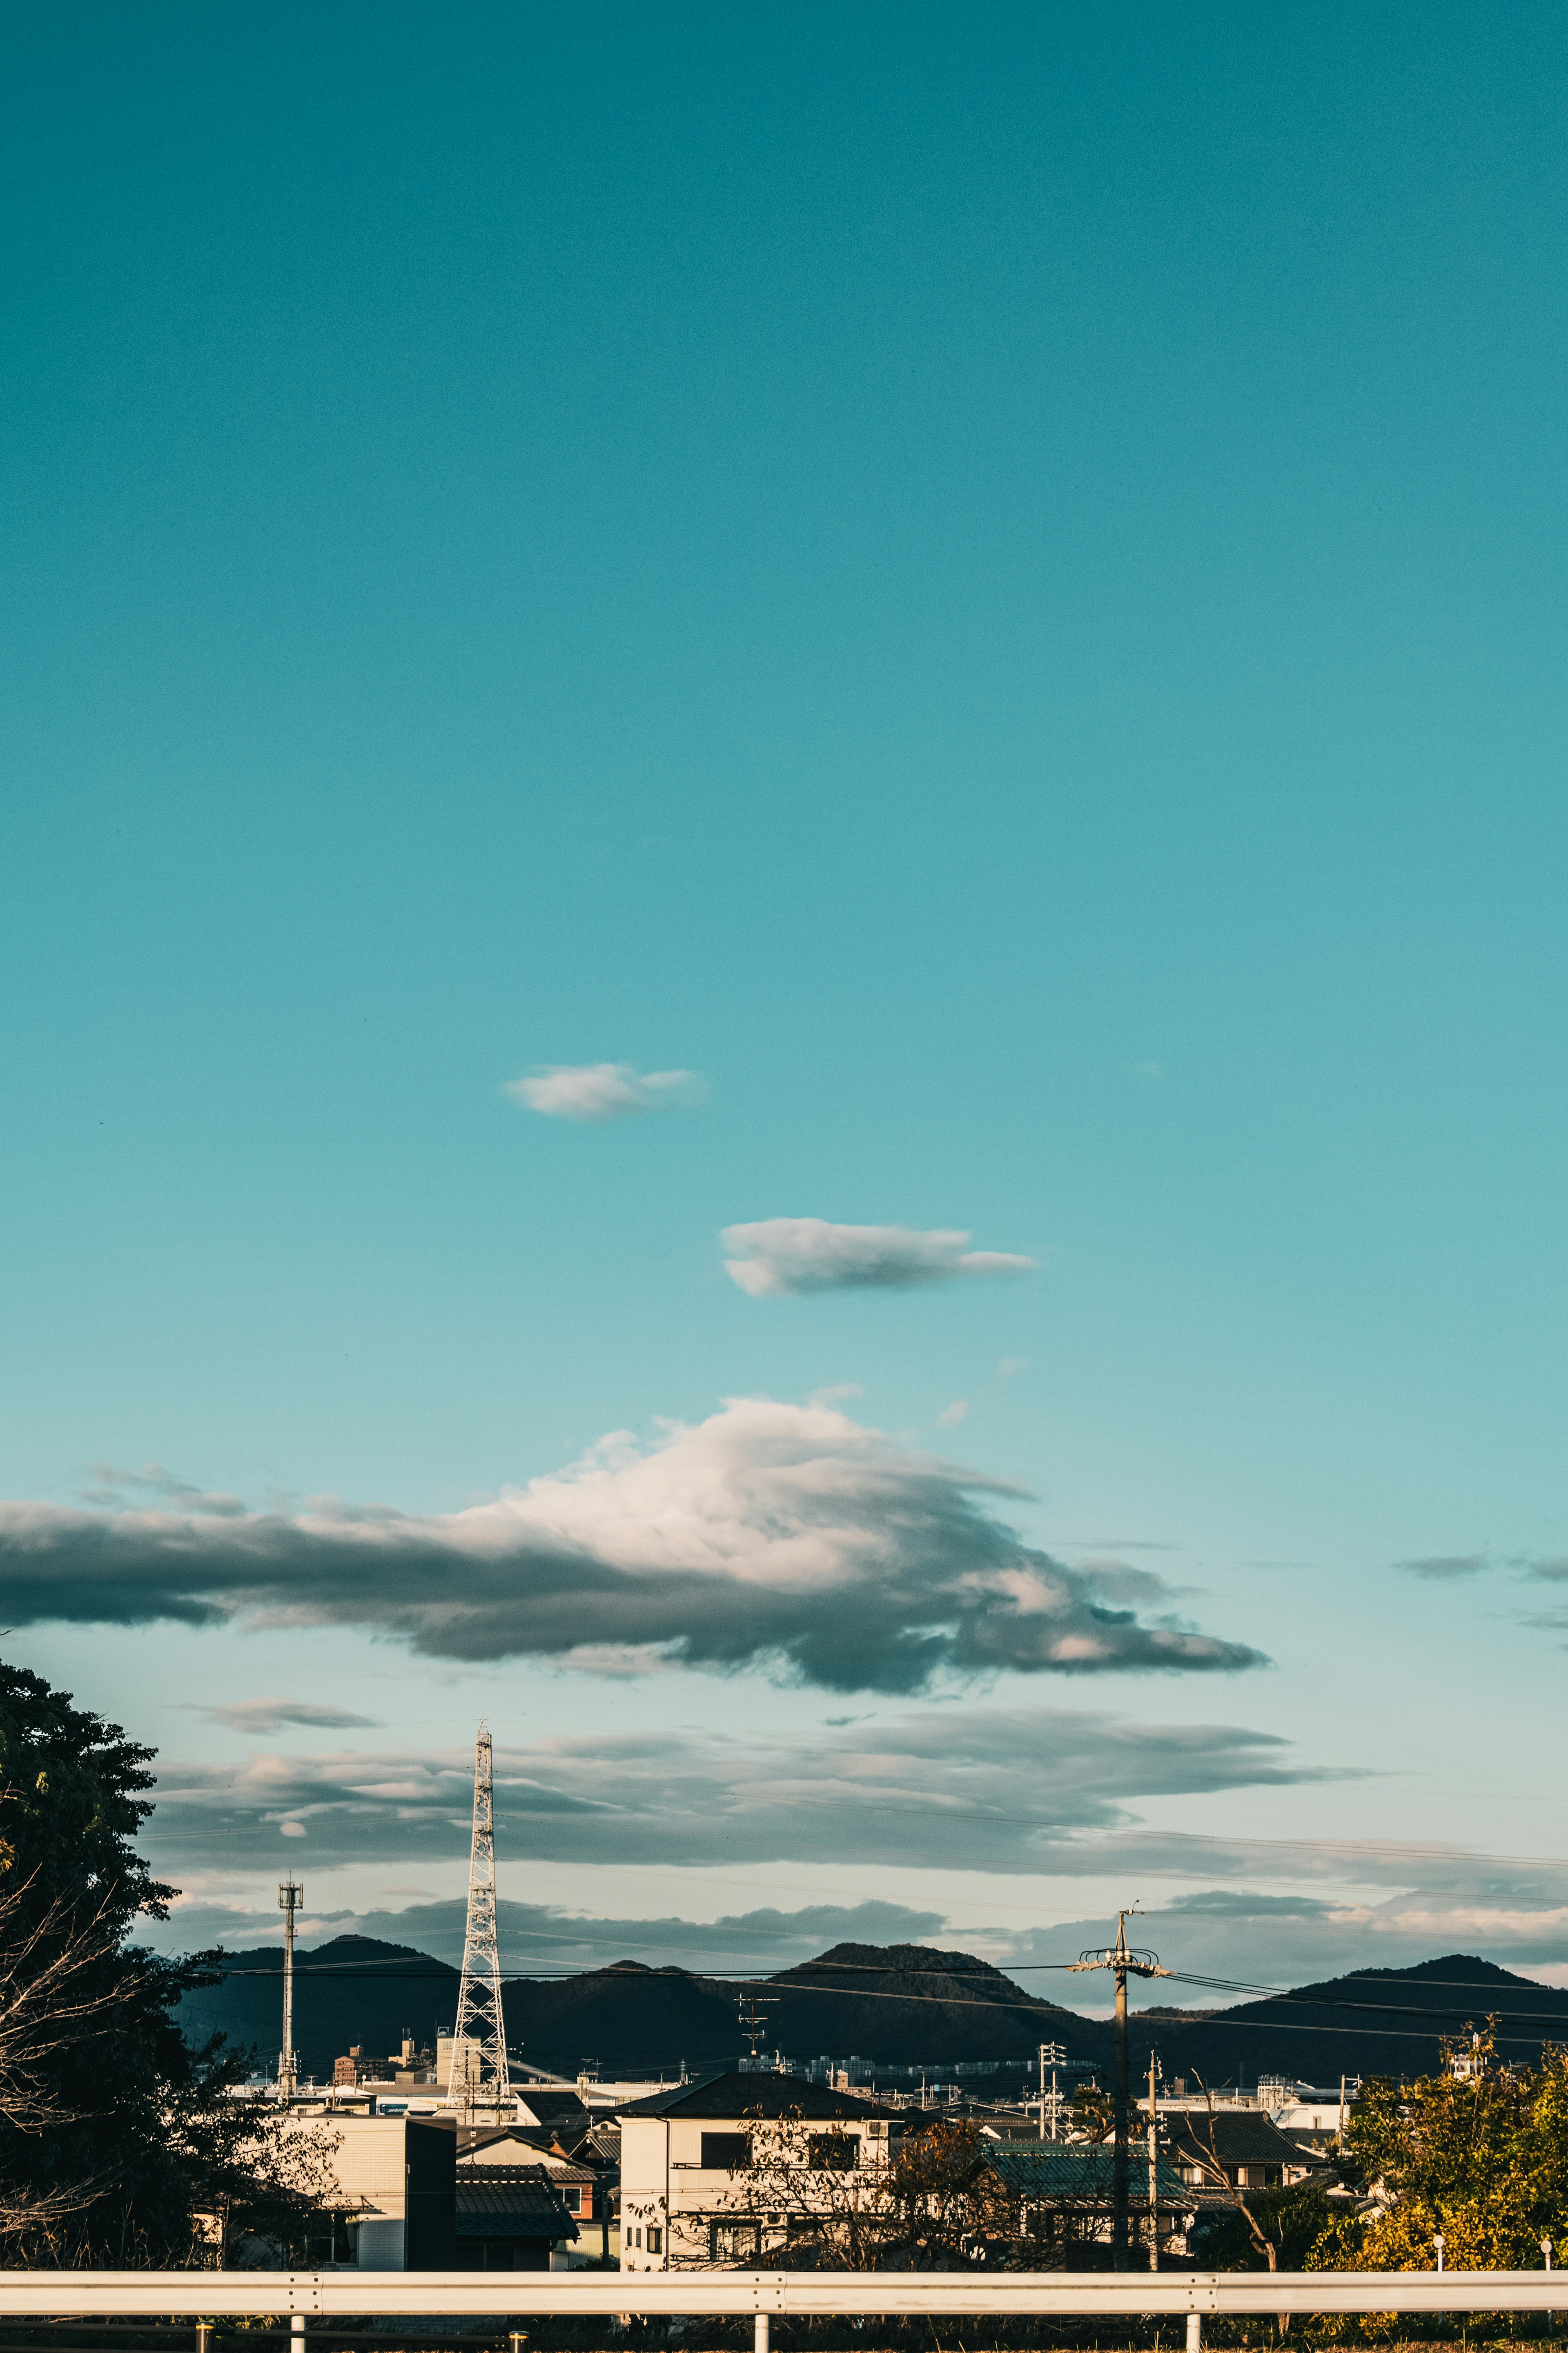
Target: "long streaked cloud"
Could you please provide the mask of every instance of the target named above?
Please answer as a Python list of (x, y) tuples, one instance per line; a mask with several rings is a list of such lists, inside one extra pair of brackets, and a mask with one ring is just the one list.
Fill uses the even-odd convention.
[(1469, 1578), (1483, 1573), (1490, 1565), (1486, 1555), (1418, 1556), (1394, 1564), (1401, 1571), (1429, 1582), (1453, 1582)]
[[(1193, 1891), (1151, 1909), (1135, 1922), (1138, 1940), (1179, 1971), (1264, 1986), (1316, 1983), (1352, 1970), (1406, 1967), (1447, 1954), (1473, 1954), (1549, 1982), (1562, 1983), (1568, 1954), (1567, 1883), (1522, 1901), (1489, 1899), (1428, 1883), (1373, 1902), (1361, 1895), (1261, 1894), (1245, 1887)], [(1104, 1940), (1108, 1924), (1088, 1916), (1004, 1939), (1005, 1965), (1022, 1966), (1022, 1982), (1033, 1990), (1058, 1989), (1028, 1970), (1027, 1963)], [(1151, 1984), (1139, 1989), (1140, 2005), (1162, 2000), (1221, 2009), (1247, 1996), (1195, 1986)], [(1472, 1999), (1479, 2021), (1488, 2009), (1488, 1989), (1479, 1985), (1468, 1998), (1460, 1971), (1449, 1999), (1460, 2012)], [(1361, 2023), (1397, 2030), (1403, 2021), (1391, 2017)], [(1075, 2007), (1089, 2008), (1079, 1979)]]
[(201, 1508), (100, 1511), (29, 1503), (0, 1504), (0, 1606), (13, 1626), (43, 1621), (357, 1625), (402, 1637), (428, 1656), (476, 1661), (527, 1655), (599, 1668), (671, 1662), (724, 1672), (758, 1667), (827, 1689), (903, 1692), (1010, 1671), (1081, 1675), (1110, 1671), (1231, 1672), (1263, 1662), (1248, 1644), (1195, 1630), (1172, 1614), (1170, 1590), (1153, 1575), (1111, 1563), (1073, 1568), (1026, 1545), (984, 1505), (1020, 1490), (902, 1445), (830, 1407), (735, 1399), (698, 1426), (670, 1426), (649, 1450), (617, 1432), (566, 1471), (458, 1513), (423, 1516), (321, 1499), (299, 1513), (205, 1514)]
[[(882, 1863), (1003, 1872), (1090, 1869), (1106, 1836), (1142, 1839), (1133, 1809), (1143, 1799), (1313, 1782), (1325, 1778), (1276, 1736), (1233, 1725), (1155, 1725), (1102, 1712), (948, 1707), (818, 1728), (793, 1739), (741, 1739), (679, 1732), (588, 1733), (495, 1750), (495, 1811), (499, 1849), (510, 1858), (676, 1866), (781, 1861)], [(162, 1761), (150, 1838), (160, 1868), (173, 1873), (232, 1867), (237, 1853), (263, 1858), (280, 1836), (306, 1835), (299, 1859), (322, 1865), (384, 1860), (402, 1868), (467, 1857), (473, 1753), (467, 1747), (440, 1755), (398, 1748), (301, 1757), (259, 1752), (246, 1764)], [(1214, 1874), (1214, 1858), (1205, 1849), (1194, 1865)]]
[(253, 1736), (266, 1736), (291, 1727), (323, 1730), (372, 1727), (377, 1719), (345, 1709), (272, 1695), (226, 1704), (186, 1704), (195, 1712), (223, 1727)]
[(547, 1065), (507, 1083), (502, 1091), (534, 1113), (590, 1124), (603, 1124), (620, 1118), (679, 1107), (692, 1108), (706, 1097), (706, 1082), (697, 1071), (676, 1070), (640, 1073), (630, 1064), (605, 1062), (583, 1066)]
[(727, 1227), (721, 1235), (727, 1273), (739, 1287), (753, 1297), (805, 1294), (836, 1289), (894, 1289), (923, 1286), (960, 1277), (1019, 1275), (1036, 1270), (1038, 1261), (1024, 1255), (970, 1250), (971, 1233), (956, 1229), (916, 1230), (900, 1227), (834, 1224), (816, 1218), (778, 1218)]
[[(943, 1930), (943, 1914), (872, 1898), (855, 1905), (816, 1904), (788, 1911), (764, 1906), (703, 1923), (675, 1915), (609, 1916), (571, 1913), (559, 1906), (500, 1900), (496, 1906), (498, 1931), (507, 1968), (596, 1968), (626, 1957), (652, 1965), (673, 1963), (689, 1968), (775, 1968), (811, 1957), (838, 1941), (882, 1943), (927, 1940)], [(390, 1908), (319, 1910), (310, 1915), (304, 1932), (313, 1938), (351, 1933), (408, 1945), (456, 1967), (464, 1953), (467, 1905), (461, 1897)], [(178, 1905), (163, 1942), (183, 1947), (221, 1940), (228, 1947), (277, 1944), (282, 1929), (276, 1905), (268, 1909), (199, 1895)]]

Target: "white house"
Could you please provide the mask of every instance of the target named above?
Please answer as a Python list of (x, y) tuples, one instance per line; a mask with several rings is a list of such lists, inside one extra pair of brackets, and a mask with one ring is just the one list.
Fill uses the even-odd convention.
[(621, 2152), (620, 2265), (624, 2272), (731, 2265), (756, 2258), (787, 2236), (787, 2216), (755, 2212), (745, 2178), (759, 2137), (788, 2147), (803, 2172), (843, 2174), (886, 2165), (898, 2117), (863, 2098), (789, 2075), (746, 2073), (723, 2074), (679, 2085), (620, 2108)]

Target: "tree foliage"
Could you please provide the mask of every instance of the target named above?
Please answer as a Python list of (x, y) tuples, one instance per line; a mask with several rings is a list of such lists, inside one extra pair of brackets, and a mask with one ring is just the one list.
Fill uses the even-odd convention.
[(205, 2258), (241, 2232), (259, 2231), (283, 2242), (304, 2227), (321, 2191), (321, 2168), (279, 2116), (229, 2096), (245, 2072), (243, 2055), (224, 2051), (221, 2037), (192, 2052), (173, 2018), (185, 1991), (216, 1979), (215, 1955), (172, 1962), (125, 1941), (139, 1916), (164, 1917), (174, 1891), (154, 1880), (133, 1843), (150, 1812), (151, 1752), (26, 1671), (0, 1664), (0, 2261), (13, 2264), (175, 2264)]
[(1309, 2260), (1313, 2268), (1435, 2269), (1436, 2236), (1443, 2236), (1445, 2267), (1458, 2270), (1535, 2269), (1542, 2263), (1542, 2240), (1551, 2241), (1554, 2265), (1568, 2262), (1568, 2053), (1548, 2048), (1537, 2068), (1498, 2066), (1490, 2031), (1452, 2047), (1471, 2072), (1442, 2073), (1402, 2084), (1385, 2078), (1368, 2083), (1352, 2113), (1346, 2135), (1351, 2165), (1378, 2201), (1370, 2215), (1338, 2220), (1324, 2232)]

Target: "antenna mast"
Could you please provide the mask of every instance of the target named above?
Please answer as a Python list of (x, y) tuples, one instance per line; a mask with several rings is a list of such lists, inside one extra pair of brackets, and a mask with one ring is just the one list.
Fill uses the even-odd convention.
[(302, 1886), (290, 1881), (279, 1884), (278, 1902), (285, 1915), (282, 2032), (279, 2066), (279, 2098), (286, 2103), (293, 2101), (297, 2084), (297, 2065), (293, 2045), (292, 2015), (295, 1924), (296, 1908), (302, 1903)]
[(482, 1721), (477, 1736), (472, 1837), (465, 1947), (445, 2106), (469, 2112), (477, 2105), (499, 2107), (510, 2100), (497, 1929), (493, 1831), (491, 1736)]

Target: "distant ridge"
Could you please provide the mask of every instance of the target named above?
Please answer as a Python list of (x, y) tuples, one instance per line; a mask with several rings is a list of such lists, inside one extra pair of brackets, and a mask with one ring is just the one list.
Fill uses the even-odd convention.
[[(1441, 2038), (1497, 2014), (1505, 2055), (1532, 2059), (1543, 2039), (1568, 2040), (1568, 1994), (1471, 1956), (1451, 1954), (1405, 1968), (1375, 1968), (1214, 2010), (1163, 2007), (1134, 2010), (1130, 2037), (1135, 2073), (1157, 2052), (1168, 2082), (1180, 2075), (1218, 2085), (1255, 2083), (1261, 2073), (1332, 2083), (1342, 2075), (1426, 2073), (1438, 2063)], [(924, 1946), (843, 1944), (757, 1982), (767, 1998), (765, 2043), (796, 2059), (851, 2057), (900, 2067), (1031, 2059), (1041, 2041), (1063, 2044), (1069, 2058), (1108, 2065), (1110, 2027), (1028, 1992), (979, 1957)], [(572, 2076), (589, 2062), (609, 2075), (660, 2074), (734, 2063), (742, 2050), (736, 1983), (627, 1959), (563, 1979), (513, 1981), (505, 1989), (509, 2038), (532, 2063)], [(353, 2042), (374, 2056), (395, 2050), (405, 2030), (425, 2044), (453, 2022), (458, 1971), (413, 1947), (346, 1935), (298, 1955), (294, 2027), (304, 2071), (321, 2078)], [(187, 1997), (179, 2017), (192, 2041), (220, 2031), (275, 2062), (279, 2027), (281, 1953), (273, 1946), (225, 1954), (223, 1982)]]

